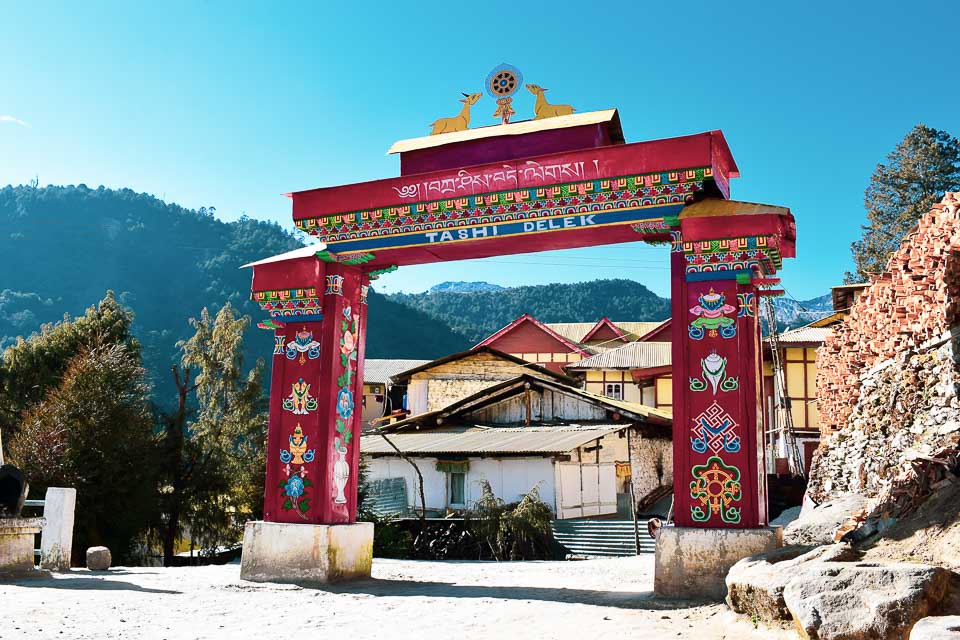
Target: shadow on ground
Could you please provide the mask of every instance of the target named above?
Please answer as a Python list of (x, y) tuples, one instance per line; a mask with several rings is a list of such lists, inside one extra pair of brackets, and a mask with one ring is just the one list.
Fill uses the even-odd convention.
[(83, 577), (72, 577), (68, 576), (35, 578), (13, 581), (5, 584), (28, 588), (41, 588), (90, 591), (118, 591), (122, 590), (158, 594), (181, 594), (182, 592), (173, 590), (157, 589), (145, 587), (125, 581), (113, 579), (112, 573), (104, 572), (101, 577), (96, 573), (90, 573)]
[(304, 588), (339, 594), (358, 594), (383, 597), (418, 596), (444, 598), (503, 599), (529, 601), (538, 601), (581, 604), (639, 610), (668, 610), (705, 604), (703, 601), (681, 601), (655, 598), (653, 591), (627, 592), (526, 586), (520, 585), (502, 586), (468, 585), (439, 582), (425, 582), (409, 580), (383, 579), (371, 579), (318, 587), (314, 585), (300, 585)]

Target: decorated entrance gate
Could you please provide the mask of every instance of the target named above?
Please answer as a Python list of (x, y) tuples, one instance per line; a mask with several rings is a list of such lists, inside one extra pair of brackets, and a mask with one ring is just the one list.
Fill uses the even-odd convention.
[[(331, 524), (356, 520), (356, 489), (366, 320), (366, 294), (371, 278), (407, 265), (643, 240), (670, 245), (673, 340), (673, 421), (675, 520), (680, 527), (753, 528), (767, 524), (760, 407), (761, 355), (758, 297), (771, 294), (782, 258), (794, 256), (795, 224), (787, 208), (729, 200), (729, 180), (740, 174), (721, 131), (629, 144), (624, 142), (616, 109), (578, 114), (552, 113), (538, 85), (527, 85), (537, 96), (536, 119), (470, 130), (462, 121), (442, 123), (445, 133), (396, 143), (390, 151), (400, 155), (400, 177), (292, 193), (293, 215), (297, 227), (325, 243), (253, 264), (253, 297), (270, 316), (260, 325), (275, 332), (264, 520), (274, 522)], [(508, 97), (492, 90), (503, 122), (513, 113)], [(466, 116), (481, 94), (465, 94)], [(516, 73), (514, 90), (523, 83)]]

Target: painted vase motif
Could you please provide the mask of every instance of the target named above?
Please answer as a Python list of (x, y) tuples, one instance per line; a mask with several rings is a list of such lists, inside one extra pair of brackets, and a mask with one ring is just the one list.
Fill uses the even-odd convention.
[(350, 476), (350, 468), (349, 464), (346, 460), (347, 451), (346, 447), (342, 445), (338, 437), (335, 441), (334, 447), (339, 457), (334, 464), (333, 477), (337, 492), (334, 502), (338, 504), (345, 504), (347, 501), (344, 492)]
[(726, 303), (725, 296), (711, 288), (708, 293), (702, 294), (698, 297), (699, 304), (690, 309), (690, 313), (698, 317), (687, 326), (690, 338), (694, 340), (701, 340), (705, 335), (716, 336), (718, 332), (722, 338), (733, 338), (736, 334), (736, 327), (735, 320), (726, 315), (736, 311), (735, 307)]

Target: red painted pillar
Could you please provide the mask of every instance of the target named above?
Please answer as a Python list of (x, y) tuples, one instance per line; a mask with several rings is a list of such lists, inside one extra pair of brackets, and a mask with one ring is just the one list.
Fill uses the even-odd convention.
[(254, 266), (254, 298), (270, 313), (275, 335), (272, 371), (264, 511), (264, 521), (321, 524), (347, 523), (356, 521), (359, 450), (364, 349), (368, 277), (357, 268), (324, 263), (313, 257)]
[(673, 349), (673, 382), (674, 518), (676, 526), (714, 528), (754, 528), (767, 525), (766, 490), (760, 396), (761, 372), (760, 327), (757, 311), (757, 290), (750, 282), (755, 273), (741, 265), (713, 265), (708, 270), (690, 266), (696, 258), (675, 231), (671, 254)]

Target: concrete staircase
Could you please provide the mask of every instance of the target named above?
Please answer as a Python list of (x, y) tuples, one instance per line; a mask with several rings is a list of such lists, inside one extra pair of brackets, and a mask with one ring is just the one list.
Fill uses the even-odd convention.
[[(558, 544), (566, 550), (568, 554), (587, 556), (631, 556), (636, 554), (633, 524), (632, 520), (604, 520), (572, 519), (570, 520), (555, 520), (553, 524), (554, 537)], [(640, 535), (641, 553), (654, 553), (656, 542), (647, 535), (647, 519), (639, 519), (638, 524)]]

